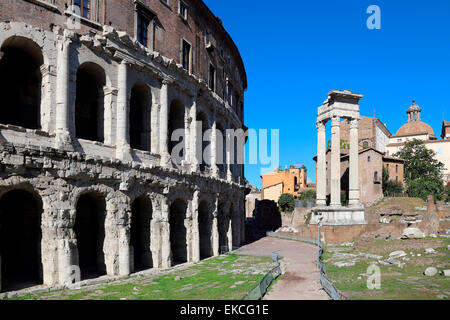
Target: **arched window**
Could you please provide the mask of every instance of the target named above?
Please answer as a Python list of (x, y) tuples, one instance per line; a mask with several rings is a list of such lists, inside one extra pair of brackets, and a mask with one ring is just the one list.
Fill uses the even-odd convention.
[(104, 70), (99, 66), (93, 63), (88, 62), (81, 65), (77, 71), (76, 89), (75, 116), (76, 137), (87, 140), (103, 142), (104, 140), (104, 128), (103, 124), (104, 118), (104, 94), (103, 89), (106, 83), (106, 78)]
[(130, 124), (129, 128), (130, 132), (130, 144), (131, 148), (147, 151), (151, 151), (151, 109), (152, 101), (150, 88), (144, 83), (136, 83), (131, 90), (130, 105)]
[(368, 148), (369, 146), (369, 145), (368, 141), (364, 141), (363, 144), (363, 148)]
[(0, 111), (0, 123), (14, 125), (32, 129), (37, 129), (41, 128), (40, 117), (41, 91), (42, 76), (40, 68), (43, 64), (43, 58), (41, 50), (39, 46), (31, 40), (23, 37), (15, 36), (6, 40), (1, 47), (0, 56), (0, 95), (2, 100)]
[[(175, 100), (170, 104), (169, 120), (168, 127), (169, 153), (172, 157), (172, 161), (176, 164), (181, 164), (181, 162), (184, 158), (185, 154), (186, 136), (178, 129), (185, 129), (185, 106), (179, 100)], [(177, 146), (177, 150), (173, 149)], [(174, 155), (172, 151), (176, 151)], [(179, 135), (183, 134), (182, 136)]]
[(378, 173), (376, 170), (374, 173), (374, 181), (376, 182), (380, 181), (378, 179)]

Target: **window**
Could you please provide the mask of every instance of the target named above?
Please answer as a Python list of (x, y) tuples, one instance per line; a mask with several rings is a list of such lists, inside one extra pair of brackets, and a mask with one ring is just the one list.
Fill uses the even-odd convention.
[(190, 62), (191, 46), (189, 43), (184, 40), (182, 42), (182, 62), (183, 68), (189, 71), (190, 71)]
[(83, 17), (87, 19), (90, 19), (91, 15), (91, 0), (74, 0), (74, 4), (77, 15), (78, 14)]
[(230, 106), (232, 106), (232, 86), (229, 84), (228, 83), (227, 90), (227, 101)]
[(187, 12), (188, 10), (186, 4), (182, 1), (180, 1), (179, 4), (179, 12), (178, 12), (181, 18), (185, 20), (187, 20)]
[(148, 47), (148, 31), (150, 23), (150, 20), (141, 14), (138, 14), (137, 29), (137, 39), (139, 43), (140, 43), (146, 47)]
[(396, 176), (396, 181), (398, 181), (398, 176)]
[(213, 91), (215, 91), (215, 80), (216, 72), (214, 66), (210, 65), (209, 74), (209, 88)]
[(396, 173), (398, 173), (398, 165), (396, 165)]
[(363, 143), (363, 147), (364, 149), (369, 147), (369, 145), (368, 141), (364, 141)]
[(138, 42), (151, 50), (155, 49), (154, 48), (154, 32), (155, 26), (154, 22), (156, 14), (149, 8), (140, 2), (135, 0), (135, 37)]
[(376, 170), (374, 173), (374, 182), (378, 182), (378, 173)]
[(399, 143), (402, 142), (402, 139), (397, 139), (398, 144)]
[(211, 44), (211, 37), (210, 33), (206, 28), (204, 31), (205, 43), (206, 47), (207, 46)]
[(369, 156), (368, 155), (367, 162), (371, 162), (371, 157)]

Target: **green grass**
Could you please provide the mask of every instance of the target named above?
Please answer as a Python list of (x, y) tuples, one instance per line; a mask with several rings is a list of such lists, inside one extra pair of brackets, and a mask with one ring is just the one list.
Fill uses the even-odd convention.
[[(434, 266), (439, 270), (450, 269), (450, 253), (446, 248), (450, 243), (450, 239), (427, 238), (422, 240), (393, 240), (389, 241), (372, 239), (361, 244), (355, 243), (355, 247), (341, 252), (354, 253), (364, 252), (382, 255), (386, 260), (390, 252), (397, 250), (404, 250), (408, 255), (409, 261), (401, 261), (406, 263), (402, 269), (394, 265), (385, 266), (378, 264), (381, 271), (381, 290), (368, 290), (367, 285), (367, 270), (373, 260), (360, 259), (353, 267), (346, 267), (338, 268), (331, 263), (332, 252), (327, 247), (322, 260), (325, 261), (327, 277), (333, 282), (338, 290), (351, 299), (417, 300), (436, 299), (438, 295), (445, 295), (450, 298), (450, 279), (438, 274), (432, 277), (422, 275), (427, 266)], [(434, 247), (437, 254), (424, 254), (424, 248)], [(422, 257), (416, 257), (419, 252)], [(413, 251), (414, 257), (409, 253)]]
[[(78, 300), (82, 299), (95, 300), (118, 300), (122, 299), (133, 300), (239, 300), (258, 283), (273, 266), (270, 257), (258, 257), (230, 254), (221, 257), (217, 257), (198, 263), (193, 266), (177, 270), (169, 270), (154, 276), (136, 276), (117, 282), (102, 285), (93, 290), (88, 287), (77, 290), (66, 290), (50, 292), (37, 295), (30, 294), (16, 299), (55, 299)], [(248, 274), (249, 270), (253, 270), (259, 274)], [(177, 276), (182, 279), (174, 280)]]

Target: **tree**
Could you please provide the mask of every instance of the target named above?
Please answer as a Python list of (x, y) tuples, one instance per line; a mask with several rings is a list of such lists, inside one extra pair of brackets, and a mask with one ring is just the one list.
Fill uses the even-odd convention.
[(295, 207), (295, 202), (294, 197), (290, 194), (289, 194), (286, 193), (281, 195), (278, 201), (278, 205), (279, 205), (281, 211), (290, 213), (294, 211)]
[(301, 170), (305, 170), (303, 171), (307, 172), (307, 168), (304, 164), (301, 166)]
[(415, 139), (411, 141), (408, 141), (400, 151), (394, 155), (404, 160), (404, 176), (406, 184), (406, 191), (410, 197), (419, 197), (426, 201), (428, 195), (433, 195), (436, 200), (442, 200), (444, 196), (443, 173), (444, 164), (439, 161), (435, 158), (436, 153), (429, 149), (427, 149), (423, 141)]
[(389, 174), (388, 170), (384, 167), (382, 169), (382, 188), (384, 196), (388, 196), (394, 194), (398, 194), (403, 193), (403, 186), (402, 182), (398, 181), (394, 181), (390, 180)]
[(315, 200), (316, 198), (316, 191), (314, 190), (306, 190), (303, 192), (302, 193), (300, 197), (300, 200)]

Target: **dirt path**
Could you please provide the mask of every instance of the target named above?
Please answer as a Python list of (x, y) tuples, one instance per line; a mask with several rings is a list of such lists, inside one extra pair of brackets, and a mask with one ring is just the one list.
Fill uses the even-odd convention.
[(271, 256), (274, 251), (282, 250), (283, 261), (286, 265), (286, 272), (271, 289), (269, 293), (263, 298), (266, 300), (328, 300), (329, 298), (326, 292), (322, 290), (319, 281), (319, 271), (316, 264), (317, 254), (317, 247), (310, 244), (267, 237), (241, 248), (239, 252), (246, 255)]

